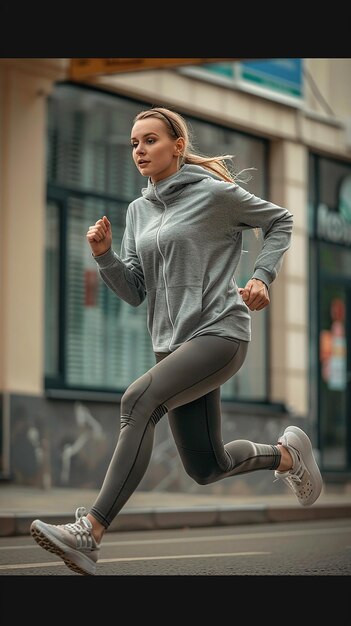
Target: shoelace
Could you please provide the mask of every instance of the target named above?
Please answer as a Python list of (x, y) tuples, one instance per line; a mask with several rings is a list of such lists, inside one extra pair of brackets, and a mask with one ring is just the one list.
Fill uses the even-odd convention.
[(67, 524), (65, 526), (66, 529), (73, 534), (91, 534), (91, 529), (88, 524), (85, 518), (86, 510), (84, 507), (78, 507), (75, 514), (76, 522)]
[(302, 482), (302, 479), (296, 474), (292, 474), (288, 471), (283, 473), (282, 473), (274, 480), (285, 479), (289, 481), (294, 482), (298, 484)]
[(275, 479), (273, 482), (280, 479), (284, 479), (293, 484), (300, 484), (302, 481), (302, 477), (305, 471), (303, 464), (301, 462), (300, 456), (296, 450), (292, 451), (290, 446), (286, 446), (289, 451), (293, 453), (293, 457), (297, 457), (299, 464), (297, 469), (293, 474), (291, 469), (284, 472), (275, 472)]

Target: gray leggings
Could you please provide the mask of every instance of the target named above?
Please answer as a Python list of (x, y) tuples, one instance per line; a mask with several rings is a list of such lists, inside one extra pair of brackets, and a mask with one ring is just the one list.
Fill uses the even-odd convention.
[(247, 353), (248, 343), (244, 341), (226, 339), (218, 336), (202, 335), (187, 342), (171, 353), (156, 353), (157, 364), (129, 386), (121, 399), (121, 427), (116, 447), (99, 494), (90, 512), (106, 529), (138, 486), (146, 471), (152, 454), (155, 426), (164, 414), (168, 412), (169, 424), (185, 470), (198, 483), (204, 485), (232, 476), (263, 469), (276, 469), (280, 462), (280, 449), (273, 445), (255, 443), (245, 440), (236, 440), (224, 445), (221, 433), (221, 419), (220, 386), (235, 374), (243, 364)]

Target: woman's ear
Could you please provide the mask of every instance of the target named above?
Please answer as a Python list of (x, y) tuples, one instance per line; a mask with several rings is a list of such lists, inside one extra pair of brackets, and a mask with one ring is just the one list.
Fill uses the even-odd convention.
[(175, 143), (175, 155), (179, 157), (184, 155), (184, 144), (185, 146), (184, 138), (182, 137), (178, 137)]

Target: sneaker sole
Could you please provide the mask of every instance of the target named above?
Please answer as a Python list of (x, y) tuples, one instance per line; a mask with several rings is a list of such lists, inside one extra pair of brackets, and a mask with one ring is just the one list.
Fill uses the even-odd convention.
[[(58, 556), (63, 560), (67, 567), (76, 573), (83, 575), (94, 575), (96, 570), (96, 565), (93, 563), (86, 557), (82, 554), (75, 554), (76, 561), (72, 559), (72, 551), (55, 537), (51, 536), (48, 531), (44, 532), (38, 525), (38, 520), (31, 523), (30, 532), (35, 541), (44, 549)], [(80, 564), (76, 562), (80, 560)]]
[(300, 452), (304, 463), (312, 479), (315, 486), (313, 496), (306, 501), (298, 500), (302, 506), (310, 506), (317, 500), (321, 493), (323, 486), (323, 482), (322, 477), (314, 456), (311, 441), (305, 432), (297, 426), (288, 426), (283, 433), (292, 432), (297, 438), (296, 444), (293, 440), (290, 444), (291, 445)]

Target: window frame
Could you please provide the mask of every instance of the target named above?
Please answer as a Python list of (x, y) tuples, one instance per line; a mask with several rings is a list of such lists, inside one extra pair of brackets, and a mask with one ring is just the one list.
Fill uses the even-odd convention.
[[(91, 197), (104, 202), (122, 202), (128, 204), (125, 198), (92, 189), (81, 189), (67, 185), (47, 181), (47, 203), (54, 203), (58, 205), (60, 223), (59, 230), (59, 293), (58, 297), (59, 311), (57, 328), (59, 349), (58, 353), (57, 376), (44, 375), (45, 392), (47, 396), (59, 397), (68, 397), (73, 394), (83, 398), (113, 399), (120, 398), (125, 388), (108, 388), (89, 386), (88, 390), (86, 386), (76, 385), (72, 386), (67, 383), (67, 354), (65, 342), (66, 310), (66, 290), (65, 279), (67, 268), (67, 241), (68, 201), (69, 197), (87, 198)], [(264, 320), (265, 341), (264, 352), (264, 369), (262, 376), (263, 396), (259, 398), (245, 397), (222, 397), (224, 402), (230, 403), (270, 405), (269, 396), (270, 392), (269, 381), (270, 362), (269, 317), (269, 312), (267, 309)], [(264, 138), (249, 134), (223, 124), (214, 123), (208, 119), (183, 113), (186, 120), (190, 122), (201, 122), (224, 132), (228, 131), (242, 137), (246, 137), (261, 142), (263, 150), (263, 166), (262, 185), (265, 190), (263, 196), (267, 196), (268, 182), (268, 167), (269, 141)], [(79, 90), (91, 91), (135, 105), (139, 104), (140, 109), (152, 106), (148, 103), (118, 94), (113, 94), (97, 88), (83, 85), (78, 85), (69, 82), (60, 84)], [(255, 336), (255, 341), (260, 341), (260, 337)]]

